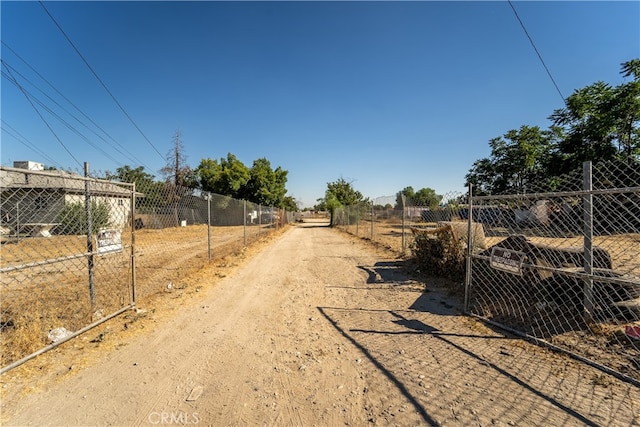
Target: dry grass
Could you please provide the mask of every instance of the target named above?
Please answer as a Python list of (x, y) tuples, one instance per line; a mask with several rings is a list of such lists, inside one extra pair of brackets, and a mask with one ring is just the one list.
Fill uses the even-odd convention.
[[(47, 345), (49, 331), (60, 326), (72, 331), (79, 330), (101, 316), (109, 315), (132, 302), (131, 234), (126, 232), (123, 236), (124, 251), (94, 257), (93, 276), (95, 303), (92, 307), (89, 290), (88, 260), (85, 256), (3, 273), (0, 279), (0, 351), (0, 365), (5, 366)], [(157, 230), (138, 230), (135, 235), (136, 271), (136, 301), (169, 291), (174, 295), (182, 294), (188, 285), (185, 280), (191, 275), (209, 264), (207, 237), (207, 227), (202, 225)], [(49, 238), (26, 238), (14, 243), (3, 243), (0, 255), (2, 268), (86, 253), (86, 238), (79, 236), (53, 236)], [(244, 246), (265, 238), (275, 230), (265, 227), (247, 227), (247, 234), (241, 227), (211, 227), (212, 262), (242, 254)]]
[[(80, 371), (81, 368), (97, 364), (106, 354), (126, 345), (136, 336), (149, 332), (171, 321), (173, 315), (186, 304), (194, 303), (208, 289), (216, 285), (220, 279), (230, 274), (254, 256), (273, 239), (289, 228), (285, 227), (267, 235), (263, 233), (261, 238), (245, 249), (239, 251), (234, 255), (222, 256), (184, 276), (181, 282), (181, 288), (171, 293), (158, 293), (140, 298), (138, 305), (143, 310), (132, 310), (105, 322), (81, 336), (67, 342), (0, 376), (0, 401), (7, 399), (10, 392), (12, 398), (18, 398), (42, 387), (57, 383)], [(22, 337), (28, 341), (30, 336), (24, 331)], [(35, 331), (36, 322), (31, 329)]]

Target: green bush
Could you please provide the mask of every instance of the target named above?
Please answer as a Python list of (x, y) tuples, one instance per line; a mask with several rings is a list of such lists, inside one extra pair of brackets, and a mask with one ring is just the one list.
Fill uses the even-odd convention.
[[(57, 222), (61, 224), (56, 230), (58, 234), (77, 235), (86, 235), (87, 231), (87, 218), (85, 204), (81, 202), (67, 204), (59, 215)], [(92, 224), (91, 233), (96, 234), (102, 228), (109, 227), (110, 209), (108, 203), (91, 201), (91, 214)]]

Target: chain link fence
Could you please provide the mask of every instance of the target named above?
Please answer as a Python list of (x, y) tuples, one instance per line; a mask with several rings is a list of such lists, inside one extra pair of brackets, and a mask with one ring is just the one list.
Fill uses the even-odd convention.
[(0, 167), (0, 237), (2, 244), (0, 263), (2, 295), (0, 305), (1, 373), (135, 306), (137, 300), (163, 292), (181, 292), (186, 285), (180, 280), (211, 261), (239, 253), (247, 246), (293, 220), (292, 213), (240, 200), (163, 183), (154, 183), (141, 191), (132, 184), (96, 179), (65, 171), (42, 171)]
[(481, 225), (480, 232), (473, 234), (474, 244), (468, 272), (467, 306), (469, 312), (547, 345), (562, 350), (640, 385), (640, 252), (640, 164), (634, 160), (596, 164), (585, 163), (583, 171), (529, 189), (526, 194), (481, 196), (471, 196), (471, 210), (467, 207), (462, 211), (463, 217)]
[(625, 380), (640, 386), (640, 162), (633, 160), (596, 164), (586, 163), (584, 170), (538, 183), (519, 194), (472, 196), (470, 209), (468, 193), (449, 193), (444, 195), (437, 206), (428, 206), (398, 195), (378, 198), (358, 205), (341, 207), (335, 211), (334, 223), (336, 227), (414, 258), (423, 274), (450, 279), (451, 292), (465, 299), (466, 312), (505, 329), (571, 355)]
[(434, 228), (443, 223), (461, 222), (458, 212), (459, 200), (466, 200), (466, 194), (457, 192), (451, 192), (444, 195), (438, 203), (432, 205), (398, 195), (378, 197), (360, 204), (340, 207), (335, 210), (334, 226), (356, 236), (373, 241), (399, 253), (409, 254), (414, 246), (415, 238), (422, 230)]
[(0, 171), (2, 256), (0, 265), (2, 293), (0, 320), (3, 367), (43, 348), (50, 343), (61, 341), (94, 322), (119, 313), (133, 304), (131, 242), (130, 218), (133, 208), (133, 185), (90, 179), (65, 171), (40, 172), (2, 167)]

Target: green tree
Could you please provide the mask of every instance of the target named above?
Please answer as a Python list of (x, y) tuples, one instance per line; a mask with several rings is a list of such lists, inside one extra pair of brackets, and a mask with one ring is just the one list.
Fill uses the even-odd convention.
[[(415, 195), (415, 191), (413, 187), (411, 186), (407, 186), (397, 194), (396, 199), (396, 203), (395, 208), (401, 210), (403, 206), (407, 205), (406, 204), (406, 200), (408, 199), (412, 199)], [(405, 200), (403, 202), (403, 195)]]
[(216, 160), (206, 159), (202, 159), (200, 165), (195, 169), (195, 174), (198, 178), (202, 190), (211, 192), (239, 199), (244, 197), (245, 187), (251, 177), (250, 170), (234, 155), (229, 152), (226, 158), (221, 158), (219, 164)]
[[(61, 223), (57, 231), (61, 234), (74, 235), (86, 235), (87, 231), (87, 215), (86, 208), (83, 202), (67, 203), (58, 215), (57, 222)], [(90, 205), (91, 217), (91, 234), (97, 234), (100, 229), (109, 226), (110, 210), (109, 204), (106, 202), (92, 200)]]
[(144, 171), (144, 166), (133, 168), (129, 165), (125, 165), (117, 168), (115, 174), (106, 173), (106, 179), (127, 183), (136, 183), (136, 192), (143, 195), (136, 198), (136, 208), (150, 207), (163, 205), (165, 200), (163, 196), (163, 183), (154, 181), (154, 176)]
[(319, 198), (317, 199), (316, 200), (317, 203), (316, 203), (313, 208), (314, 211), (327, 211), (327, 206), (325, 198)]
[(495, 194), (508, 192), (525, 193), (533, 188), (545, 174), (556, 131), (552, 129), (543, 131), (537, 126), (532, 127), (524, 125), (519, 129), (509, 131), (501, 137), (493, 138), (489, 143), (491, 150), (490, 157), (476, 161), (466, 177), (466, 182), (474, 185), (474, 194)]
[(612, 86), (600, 81), (575, 91), (567, 98), (565, 107), (554, 111), (550, 118), (554, 124), (563, 128), (565, 136), (558, 144), (558, 150), (563, 161), (560, 165), (561, 169), (554, 173), (565, 173), (578, 168), (585, 160), (610, 160), (614, 158), (617, 152), (614, 140), (614, 130), (612, 118), (605, 108), (610, 108), (613, 102), (614, 92)]
[(467, 187), (470, 183), (473, 188), (473, 193), (476, 195), (486, 195), (491, 193), (494, 186), (494, 182), (496, 175), (495, 165), (490, 158), (482, 158), (474, 162), (470, 170), (465, 177)]
[(106, 173), (106, 179), (110, 180), (114, 180), (127, 183), (135, 183), (137, 187), (145, 187), (151, 185), (154, 181), (154, 176), (144, 171), (144, 167), (141, 166), (134, 168), (128, 165), (123, 166), (118, 168), (117, 167), (115, 175), (109, 172)]
[(297, 201), (291, 196), (285, 196), (281, 208), (282, 208), (290, 212), (295, 212), (299, 210), (297, 203)]
[(414, 205), (421, 206), (426, 206), (432, 209), (437, 208), (442, 200), (443, 196), (436, 194), (435, 190), (428, 188), (423, 188), (417, 191), (413, 199)]
[(583, 88), (575, 90), (566, 100), (565, 107), (555, 110), (549, 118), (558, 126), (562, 127), (566, 137), (559, 141), (558, 146), (559, 157), (558, 170), (550, 171), (556, 175), (580, 168), (583, 161), (606, 161), (618, 158), (637, 158), (640, 153), (640, 135), (638, 129), (640, 118), (640, 59), (634, 59), (621, 64), (621, 74), (626, 78), (632, 77), (631, 81), (614, 87), (604, 82), (599, 81)]
[[(640, 157), (640, 58), (621, 63), (621, 75), (630, 80), (615, 87), (601, 81), (576, 90), (566, 99), (564, 107), (555, 110), (549, 118), (553, 125), (544, 131), (536, 127), (523, 126), (517, 130), (511, 130), (501, 137), (490, 140), (491, 156), (475, 161), (465, 178), (467, 184), (473, 184), (475, 195), (494, 194), (505, 192), (528, 192), (535, 186), (540, 190), (551, 191), (560, 184), (562, 175), (580, 169), (584, 160), (603, 161), (621, 160), (632, 166)], [(546, 189), (539, 186), (541, 182), (550, 183)]]
[(265, 158), (261, 158), (254, 161), (252, 167), (249, 172), (250, 178), (244, 186), (241, 192), (244, 199), (267, 206), (283, 207), (286, 193), (286, 186), (288, 171), (284, 170), (280, 167), (273, 170), (269, 161)]
[[(397, 194), (396, 201), (396, 209), (401, 209), (402, 206), (419, 206), (428, 207), (432, 209), (438, 207), (443, 197), (440, 195), (436, 194), (435, 190), (427, 187), (415, 192), (412, 186), (406, 187)], [(405, 196), (405, 203), (403, 203), (402, 196)]]
[(341, 177), (341, 178), (333, 182), (327, 183), (327, 189), (325, 193), (325, 204), (330, 213), (330, 226), (334, 226), (334, 213), (337, 208), (343, 206), (352, 206), (369, 201), (365, 199), (361, 193), (353, 188), (352, 184)]
[(616, 133), (616, 139), (619, 145), (619, 151), (623, 158), (628, 159), (639, 158), (640, 152), (640, 59), (634, 59), (621, 64), (621, 73), (624, 78), (632, 77), (632, 80), (617, 87), (615, 97), (616, 102), (612, 109), (611, 113), (614, 117)]
[(205, 158), (201, 160), (199, 166), (195, 169), (195, 173), (198, 178), (199, 186), (203, 191), (211, 192), (221, 194), (217, 190), (219, 182), (221, 178), (222, 168), (216, 159)]

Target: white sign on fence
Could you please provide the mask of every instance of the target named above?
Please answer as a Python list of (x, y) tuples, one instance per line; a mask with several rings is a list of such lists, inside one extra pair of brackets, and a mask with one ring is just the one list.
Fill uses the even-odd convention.
[(103, 229), (98, 232), (97, 237), (97, 253), (103, 253), (120, 251), (123, 249), (122, 244), (121, 231), (116, 229)]
[(522, 252), (507, 249), (498, 247), (493, 247), (491, 252), (490, 261), (491, 267), (500, 270), (515, 274), (522, 275), (522, 265), (526, 254)]

